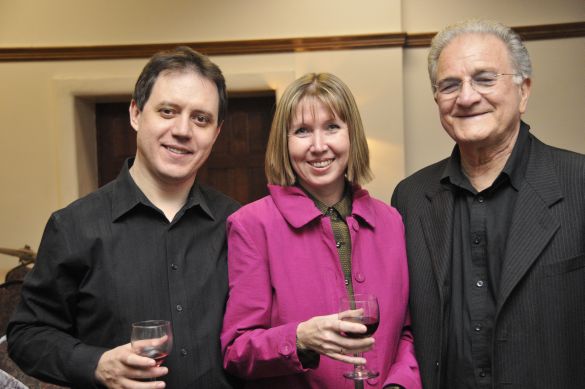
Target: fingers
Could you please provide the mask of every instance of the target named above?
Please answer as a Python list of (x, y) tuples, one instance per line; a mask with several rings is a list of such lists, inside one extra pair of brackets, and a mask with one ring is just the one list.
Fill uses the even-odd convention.
[(145, 379), (155, 379), (163, 376), (168, 374), (168, 368), (162, 366), (160, 367), (154, 367), (145, 369), (141, 369), (129, 368), (126, 371), (123, 375), (123, 377), (132, 379), (136, 380), (136, 379), (140, 380)]
[(336, 360), (346, 363), (356, 365), (362, 365), (366, 364), (366, 359), (362, 356), (357, 356), (353, 354), (337, 353), (333, 353), (331, 354), (325, 354), (329, 357)]
[(138, 355), (138, 354), (131, 353), (125, 358), (124, 363), (127, 365), (139, 368), (147, 368), (156, 366), (156, 362), (154, 359)]
[(168, 342), (169, 336), (164, 334), (162, 337), (158, 338), (146, 339), (138, 340), (134, 340), (132, 344), (132, 349), (139, 352), (143, 354), (142, 350), (148, 350), (159, 346)]
[(348, 310), (338, 313), (338, 317), (341, 321), (342, 320), (349, 318), (355, 318), (363, 316), (363, 312), (364, 312), (363, 308), (358, 308), (360, 309)]
[(348, 334), (346, 333), (354, 334), (352, 333), (359, 334), (365, 334), (367, 330), (366, 326), (356, 319), (356, 321), (350, 321), (353, 320), (349, 317), (345, 317), (347, 318), (338, 321), (338, 333), (343, 334)]
[(350, 322), (339, 318), (348, 317), (358, 314), (360, 310), (350, 310), (343, 313), (326, 316), (314, 317), (306, 321), (299, 324), (297, 328), (297, 339), (300, 348), (307, 348), (334, 359), (349, 363), (362, 364), (364, 359), (353, 356), (355, 353), (368, 351), (373, 347), (374, 341), (373, 337), (361, 338), (357, 337), (353, 338), (346, 335), (351, 333), (364, 334), (367, 330), (364, 324)]
[(332, 353), (350, 355), (352, 354), (370, 351), (373, 347), (375, 343), (375, 339), (370, 337), (368, 338), (354, 339), (343, 336), (338, 336), (333, 341), (333, 345), (331, 349)]
[(141, 382), (136, 380), (143, 379), (153, 379), (167, 374), (169, 370), (165, 367), (156, 367), (156, 363), (153, 359), (140, 356), (133, 353), (131, 348), (128, 344), (106, 351), (100, 358), (95, 372), (95, 376), (98, 380), (109, 388), (125, 388), (129, 387), (144, 388), (164, 388), (165, 384), (161, 381), (157, 382)]
[[(146, 381), (150, 382), (151, 386), (146, 386), (151, 388), (154, 382), (159, 382), (159, 385), (155, 386), (158, 388), (164, 388), (164, 382), (162, 381), (154, 381), (157, 379), (166, 375), (168, 372), (167, 368), (155, 367), (154, 368), (145, 370), (136, 370), (128, 371), (128, 375), (120, 379), (122, 380), (126, 380), (133, 383)], [(159, 386), (161, 382), (163, 385)], [(153, 381), (147, 381), (152, 379)], [(131, 386), (135, 388), (135, 385)]]
[(336, 360), (347, 363), (357, 365), (362, 365), (366, 363), (366, 359), (364, 357), (353, 352), (349, 352), (346, 348), (340, 347), (339, 346), (338, 351), (332, 351), (324, 353), (324, 355)]

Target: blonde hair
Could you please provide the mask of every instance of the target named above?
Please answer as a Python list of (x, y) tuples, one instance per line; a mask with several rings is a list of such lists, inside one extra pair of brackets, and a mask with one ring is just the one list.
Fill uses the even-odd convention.
[(269, 136), (265, 161), (265, 173), (269, 184), (288, 186), (295, 184), (296, 177), (290, 162), (290, 158), (288, 150), (288, 131), (299, 104), (306, 97), (315, 98), (327, 107), (340, 119), (347, 124), (348, 128), (350, 144), (349, 160), (346, 174), (348, 180), (353, 184), (363, 185), (373, 179), (369, 164), (369, 151), (359, 111), (349, 88), (335, 75), (328, 73), (309, 73), (296, 80), (288, 86), (277, 104)]

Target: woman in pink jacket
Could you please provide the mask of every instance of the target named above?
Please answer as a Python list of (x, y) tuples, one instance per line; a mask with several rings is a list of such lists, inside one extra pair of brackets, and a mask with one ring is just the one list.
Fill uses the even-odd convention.
[[(371, 178), (368, 147), (357, 107), (349, 89), (340, 79), (330, 74), (307, 74), (294, 82), (286, 89), (276, 108), (267, 149), (266, 168), (270, 195), (242, 208), (228, 219), (228, 258), (230, 291), (221, 338), (225, 367), (230, 373), (245, 379), (247, 388), (353, 388), (357, 387), (417, 389), (421, 387), (408, 316), (408, 280), (403, 225), (400, 216), (393, 208), (373, 198), (359, 186)], [(360, 339), (347, 337), (346, 333), (366, 333), (365, 325), (340, 320), (338, 314), (340, 297), (367, 292), (378, 297), (380, 309), (380, 324), (374, 336)], [(379, 377), (356, 384), (342, 375), (356, 364), (363, 364), (367, 361), (368, 368), (380, 372)], [(354, 355), (363, 350), (365, 358)]]

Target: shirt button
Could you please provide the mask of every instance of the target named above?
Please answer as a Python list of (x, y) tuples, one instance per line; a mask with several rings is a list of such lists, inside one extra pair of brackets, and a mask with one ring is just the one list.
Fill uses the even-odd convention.
[(177, 311), (181, 312), (183, 309), (182, 305), (178, 304), (176, 307)]
[(476, 323), (474, 326), (474, 330), (477, 332), (481, 332), (482, 329), (482, 325), (480, 323)]
[(339, 241), (337, 242), (336, 243), (336, 247), (339, 248), (340, 248), (342, 244), (343, 243)]
[(477, 200), (479, 203), (483, 203), (484, 202), (484, 198), (480, 196), (480, 197), (477, 198)]
[(476, 282), (476, 286), (479, 288), (483, 287), (484, 285), (484, 284), (483, 280), (479, 280)]
[(281, 356), (286, 359), (290, 358), (290, 356), (293, 352), (294, 349), (293, 348), (289, 343), (283, 343), (278, 346), (278, 351)]
[(182, 356), (186, 356), (188, 355), (188, 351), (184, 348), (183, 347), (180, 351), (180, 353)]
[(173, 270), (177, 270), (178, 268), (178, 266), (177, 265), (173, 263), (172, 265), (171, 263), (171, 269)]
[(486, 375), (486, 373), (484, 369), (481, 369), (479, 373), (480, 378), (481, 377), (485, 377)]
[(349, 280), (347, 279), (344, 280), (346, 286), (349, 285)]
[(481, 238), (477, 236), (476, 236), (473, 241), (474, 244), (479, 244), (481, 242)]

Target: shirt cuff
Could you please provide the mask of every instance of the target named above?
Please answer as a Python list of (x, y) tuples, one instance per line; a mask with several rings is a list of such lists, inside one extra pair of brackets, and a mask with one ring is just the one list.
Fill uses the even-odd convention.
[(108, 349), (100, 347), (92, 346), (80, 343), (74, 348), (69, 360), (68, 373), (69, 379), (73, 387), (79, 387), (95, 389), (103, 388), (100, 382), (96, 379), (95, 374), (98, 362), (102, 355)]
[(298, 358), (301, 364), (304, 369), (315, 369), (319, 366), (320, 360), (320, 354), (312, 350), (300, 347), (297, 337), (296, 344), (296, 349)]

